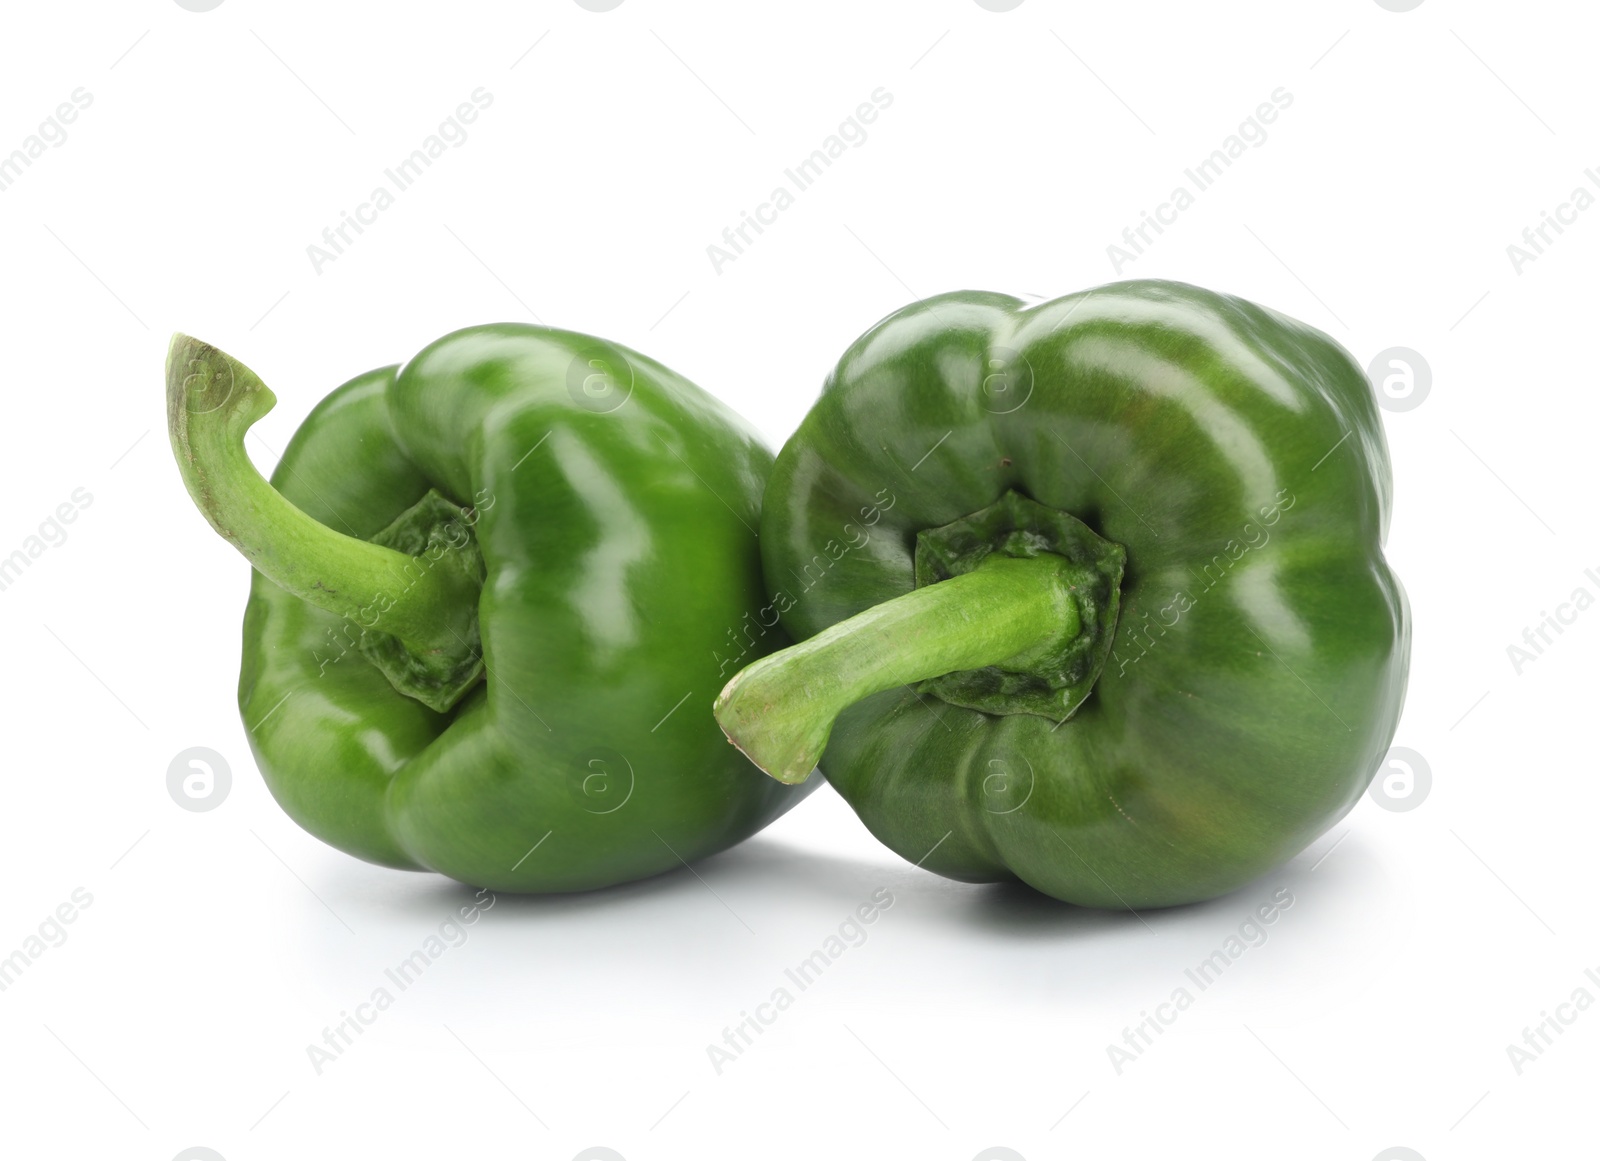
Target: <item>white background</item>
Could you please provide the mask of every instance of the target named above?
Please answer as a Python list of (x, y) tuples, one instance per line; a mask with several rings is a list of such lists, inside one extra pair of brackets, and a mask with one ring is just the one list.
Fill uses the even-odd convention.
[[(6, 371), (0, 556), (11, 553), (80, 487), (93, 502), (0, 598), (8, 749), (0, 841), (0, 957), (12, 953), (79, 887), (93, 901), (0, 997), (0, 1154), (169, 1159), (200, 1145), (223, 1157), (1027, 1158), (1175, 1156), (1328, 1159), (1578, 1156), (1600, 1056), (1600, 1009), (1587, 1009), (1519, 1075), (1506, 1048), (1581, 988), (1600, 1000), (1600, 934), (1594, 916), (1595, 682), (1600, 612), (1586, 612), (1519, 674), (1506, 649), (1600, 570), (1593, 524), (1597, 212), (1585, 212), (1519, 273), (1506, 250), (1599, 167), (1591, 15), (1578, 5), (1279, 3), (1088, 5), (1029, 0), (1003, 13), (966, 1), (679, 5), (637, 0), (600, 14), (566, 0), (438, 5), (232, 0), (199, 14), (166, 0), (11, 6), (0, 41), (0, 155), (18, 146), (79, 86), (94, 102), (0, 197)], [(539, 319), (641, 348), (718, 394), (781, 443), (850, 339), (912, 298), (968, 287), (1050, 297), (1117, 278), (1108, 247), (1281, 86), (1293, 106), (1121, 276), (1180, 278), (1250, 297), (1325, 328), (1365, 364), (1385, 347), (1411, 347), (1431, 366), (1432, 390), (1413, 410), (1384, 412), (1397, 478), (1389, 557), (1410, 593), (1416, 633), (1409, 698), (1397, 738), (1432, 768), (1432, 792), (1407, 813), (1363, 803), (1294, 862), (1230, 898), (1141, 917), (1077, 911), (1016, 889), (962, 886), (916, 870), (881, 849), (828, 788), (753, 841), (688, 871), (584, 897), (502, 900), (320, 1076), (306, 1052), (469, 896), (436, 877), (370, 868), (304, 835), (274, 805), (255, 771), (233, 701), (247, 565), (191, 509), (164, 438), (161, 362), (172, 329), (203, 336), (251, 363), (281, 399), (249, 445), (263, 471), (316, 400), (338, 383), (471, 322)], [(881, 85), (894, 103), (799, 202), (720, 274), (706, 250)], [(399, 202), (319, 273), (306, 251), (479, 86), (494, 103)], [(719, 1076), (706, 1051), (880, 887), (895, 900), (868, 933)], [(1281, 887), (1294, 905), (1134, 1062), (1116, 1071), (1106, 1051)], [(232, 794), (208, 814), (181, 810), (167, 792), (168, 764), (194, 745), (216, 749), (232, 767)]]

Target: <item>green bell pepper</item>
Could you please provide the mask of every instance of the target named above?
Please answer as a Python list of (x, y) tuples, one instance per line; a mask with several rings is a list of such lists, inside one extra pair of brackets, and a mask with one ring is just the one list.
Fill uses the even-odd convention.
[(256, 758), (273, 796), (299, 825), (336, 848), (383, 866), (434, 870), (472, 885), (519, 893), (598, 888), (662, 872), (740, 842), (795, 804), (801, 796), (772, 782), (726, 745), (708, 709), (720, 682), (714, 651), (762, 592), (755, 526), (772, 455), (733, 413), (680, 376), (638, 353), (584, 335), (518, 324), (459, 330), (405, 363), (353, 378), (318, 404), (287, 446), (269, 485), (250, 464), (242, 439), (276, 400), (253, 372), (212, 346), (178, 335), (167, 368), (169, 425), (174, 452), (191, 497), (214, 527), (254, 565), (237, 699)]
[(779, 592), (760, 617), (802, 642), (743, 668), (720, 695), (715, 712), (733, 742), (778, 780), (802, 782), (816, 764), (877, 837), (903, 856), (954, 880), (1018, 880), (1074, 904), (1137, 909), (1207, 899), (1236, 888), (1300, 851), (1355, 805), (1388, 748), (1403, 702), (1409, 654), (1408, 604), (1382, 553), (1392, 491), (1387, 452), (1372, 389), (1351, 356), (1325, 334), (1254, 304), (1179, 283), (1126, 281), (1034, 306), (991, 293), (952, 293), (911, 305), (877, 324), (847, 351), (778, 461), (764, 499), (761, 538), (766, 575)]

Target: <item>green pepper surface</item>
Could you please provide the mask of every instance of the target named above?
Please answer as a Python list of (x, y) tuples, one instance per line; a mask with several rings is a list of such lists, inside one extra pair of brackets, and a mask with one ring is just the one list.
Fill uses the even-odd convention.
[(361, 375), (327, 395), (290, 440), (268, 485), (245, 455), (243, 434), (275, 401), (250, 370), (209, 345), (178, 335), (168, 359), (168, 423), (181, 472), (198, 507), (255, 566), (246, 613), (238, 701), (251, 746), (273, 796), (302, 827), (336, 848), (382, 866), (433, 870), (473, 885), (512, 892), (582, 891), (652, 875), (728, 847), (757, 831), (800, 800), (728, 748), (708, 709), (721, 681), (714, 652), (761, 592), (755, 527), (772, 455), (733, 413), (680, 376), (636, 352), (584, 335), (518, 324), (465, 329), (435, 342), (406, 364)]
[(760, 617), (802, 642), (742, 669), (719, 698), (716, 712), (731, 740), (779, 780), (802, 782), (815, 762), (879, 840), (920, 866), (966, 882), (1017, 879), (1061, 900), (1131, 910), (1207, 899), (1236, 888), (1299, 852), (1357, 802), (1390, 744), (1403, 701), (1409, 654), (1408, 604), (1382, 553), (1392, 491), (1387, 452), (1372, 390), (1353, 359), (1328, 336), (1268, 309), (1184, 284), (1138, 280), (1032, 305), (995, 293), (953, 293), (914, 304), (878, 323), (847, 351), (778, 461), (764, 500), (761, 537), (767, 580), (778, 596)]

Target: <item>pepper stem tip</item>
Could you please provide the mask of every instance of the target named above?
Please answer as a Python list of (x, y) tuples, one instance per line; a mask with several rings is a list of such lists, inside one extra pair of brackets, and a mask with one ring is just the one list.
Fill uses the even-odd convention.
[(182, 333), (175, 333), (170, 341), (166, 365), (166, 379), (169, 425), (175, 439), (187, 437), (191, 417), (222, 411), (233, 434), (242, 438), (243, 431), (270, 411), (276, 402), (275, 396), (256, 374), (236, 359), (210, 344)]

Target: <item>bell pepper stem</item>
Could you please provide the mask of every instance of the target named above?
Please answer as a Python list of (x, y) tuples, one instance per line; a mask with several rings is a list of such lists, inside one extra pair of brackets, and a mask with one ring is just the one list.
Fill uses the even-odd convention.
[(178, 333), (171, 341), (166, 368), (169, 436), (187, 490), (210, 524), (273, 583), (309, 603), (361, 626), (393, 635), (418, 652), (454, 649), (462, 609), (475, 610), (478, 595), (458, 573), (433, 567), (402, 552), (338, 533), (315, 520), (283, 497), (254, 467), (243, 444), (246, 431), (275, 406), (275, 396), (249, 368), (211, 345)]
[(719, 695), (713, 711), (729, 740), (770, 776), (789, 784), (805, 782), (820, 759), (839, 713), (871, 694), (951, 673), (994, 666), (1020, 667), (1079, 633), (1080, 620), (1064, 558), (1047, 553), (1025, 559), (993, 554), (971, 571), (903, 594), (834, 625), (806, 641), (763, 658), (736, 674)]

